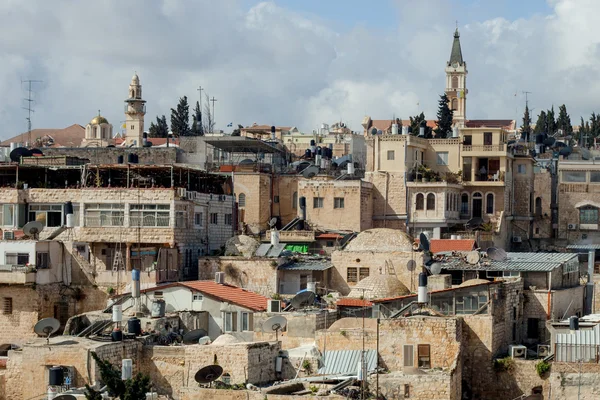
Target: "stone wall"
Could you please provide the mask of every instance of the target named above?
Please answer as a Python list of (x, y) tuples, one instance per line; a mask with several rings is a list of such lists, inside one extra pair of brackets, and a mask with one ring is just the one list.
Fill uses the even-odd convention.
[[(234, 181), (234, 189), (238, 202), (240, 218), (243, 227), (244, 223), (249, 233), (256, 234), (267, 229), (270, 216), (271, 186), (271, 182), (270, 175), (259, 173), (237, 173), (236, 171)], [(245, 196), (245, 205), (239, 206), (239, 199), (242, 194)]]
[[(290, 349), (301, 346), (314, 344), (316, 331), (329, 328), (338, 318), (337, 311), (327, 311), (329, 312), (311, 313), (290, 312), (274, 313), (254, 313), (254, 339), (258, 341), (275, 341), (277, 336), (281, 343), (282, 349)], [(277, 333), (270, 331), (263, 332), (262, 323), (271, 317), (277, 315), (284, 316), (287, 320), (285, 331)]]
[[(533, 238), (549, 238), (552, 236), (551, 209), (551, 176), (550, 172), (543, 168), (541, 171), (535, 174), (534, 187), (534, 209), (535, 219), (533, 225)], [(538, 214), (535, 207), (537, 198), (541, 198), (541, 214)]]
[(406, 230), (406, 190), (403, 172), (369, 172), (365, 174), (365, 181), (369, 182), (373, 184), (373, 190), (372, 194), (373, 202), (373, 228), (389, 228)]
[(225, 283), (241, 287), (250, 291), (258, 293), (267, 297), (271, 297), (274, 293), (278, 293), (277, 284), (277, 271), (275, 267), (272, 263), (277, 261), (271, 258), (250, 258), (250, 259), (239, 257), (203, 257), (198, 260), (199, 268), (198, 280), (211, 280), (215, 279), (215, 272), (220, 271), (225, 272)]
[(173, 164), (177, 162), (177, 154), (179, 150), (174, 147), (166, 148), (145, 148), (141, 147), (131, 148), (125, 148), (115, 147), (111, 148), (103, 147), (92, 147), (88, 148), (44, 148), (43, 152), (45, 156), (71, 156), (89, 159), (91, 164), (117, 164), (118, 156), (123, 155), (125, 164), (127, 162), (128, 154), (138, 154), (140, 164), (157, 165)]
[[(408, 398), (418, 400), (461, 400), (461, 383), (459, 370), (453, 374), (432, 371), (421, 375), (409, 374), (405, 374), (401, 372), (393, 372), (389, 374), (379, 374), (379, 389), (381, 394), (387, 399), (397, 399)], [(371, 377), (369, 384), (373, 392), (376, 385), (374, 377)]]

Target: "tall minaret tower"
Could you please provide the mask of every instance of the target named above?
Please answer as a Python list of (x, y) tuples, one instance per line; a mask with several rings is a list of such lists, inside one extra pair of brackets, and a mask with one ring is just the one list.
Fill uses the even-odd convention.
[(126, 146), (141, 147), (144, 128), (144, 116), (146, 112), (146, 108), (145, 105), (146, 101), (142, 99), (142, 88), (137, 73), (135, 73), (129, 86), (129, 94), (128, 99), (125, 100), (126, 105), (125, 109), (126, 119), (126, 134), (125, 136)]
[(460, 35), (457, 28), (454, 34), (454, 38), (451, 53), (450, 59), (447, 63), (445, 70), (446, 74), (446, 94), (450, 102), (449, 107), (454, 110), (454, 125), (460, 127), (464, 127), (466, 116), (466, 99), (468, 92), (466, 86), (467, 66), (463, 59), (460, 42)]

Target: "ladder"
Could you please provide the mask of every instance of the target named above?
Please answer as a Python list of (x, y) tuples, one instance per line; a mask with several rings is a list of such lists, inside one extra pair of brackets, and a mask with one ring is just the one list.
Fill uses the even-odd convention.
[(115, 253), (115, 258), (114, 256), (112, 271), (116, 272), (120, 270), (124, 270), (124, 265), (122, 253), (121, 249), (119, 248)]

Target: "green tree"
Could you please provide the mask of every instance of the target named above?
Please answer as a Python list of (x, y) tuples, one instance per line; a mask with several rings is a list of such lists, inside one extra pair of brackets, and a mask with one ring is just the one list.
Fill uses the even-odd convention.
[(573, 130), (569, 114), (568, 115), (566, 107), (564, 104), (559, 107), (559, 114), (556, 123), (557, 129), (562, 130), (564, 136), (573, 135)]
[(436, 134), (436, 138), (446, 138), (452, 130), (453, 118), (453, 110), (449, 106), (449, 99), (445, 93), (440, 96), (438, 104), (437, 119), (437, 127), (435, 130)]
[(161, 117), (156, 116), (156, 124), (152, 121), (149, 130), (149, 138), (164, 138), (168, 137), (169, 127), (166, 120), (165, 114)]
[(180, 99), (176, 109), (171, 108), (171, 127), (173, 134), (179, 137), (186, 136), (190, 136), (189, 117), (189, 106), (187, 96), (180, 97)]
[(425, 138), (432, 138), (432, 129), (426, 125), (426, 120), (425, 116), (422, 111), (420, 114), (413, 117), (409, 117), (410, 123), (410, 127), (412, 132), (411, 135), (418, 136), (420, 131), (420, 127), (424, 125), (425, 131)]
[(191, 129), (191, 135), (194, 136), (202, 136), (204, 135), (202, 123), (202, 111), (201, 113), (199, 102), (197, 101), (194, 109), (193, 116), (192, 114), (193, 121)]
[(531, 120), (529, 112), (528, 105), (526, 105), (526, 106), (523, 117), (523, 122), (520, 130), (521, 136), (521, 138), (528, 142), (530, 139), (532, 131), (531, 126)]
[(547, 111), (546, 118), (546, 129), (547, 127), (546, 133), (548, 133), (548, 135), (553, 135), (556, 133), (557, 129), (557, 125), (555, 117), (555, 114), (553, 105), (551, 109)]
[(231, 137), (232, 136), (240, 136), (241, 134), (241, 129), (243, 129), (243, 125), (238, 124), (238, 127), (232, 131)]
[[(140, 373), (131, 379), (121, 380), (121, 371), (113, 366), (110, 362), (100, 359), (94, 351), (90, 354), (96, 362), (100, 372), (102, 383), (107, 386), (107, 391), (110, 396), (124, 400), (146, 400), (146, 393), (150, 391), (151, 387), (150, 378)], [(85, 395), (87, 400), (101, 400), (102, 398), (99, 392), (86, 384), (86, 388)]]
[(546, 117), (546, 112), (542, 111), (541, 111), (536, 122), (536, 124), (534, 130), (534, 134), (536, 135), (547, 132)]

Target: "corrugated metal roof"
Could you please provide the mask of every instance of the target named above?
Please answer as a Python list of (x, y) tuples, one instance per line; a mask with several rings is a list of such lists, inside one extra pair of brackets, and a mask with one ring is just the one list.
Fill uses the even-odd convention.
[(520, 253), (508, 252), (506, 261), (494, 261), (489, 259), (485, 259), (478, 265), (471, 265), (457, 259), (451, 259), (444, 263), (443, 268), (451, 270), (474, 269), (496, 271), (520, 271), (543, 272), (548, 272), (558, 268), (565, 263), (577, 259), (577, 254), (573, 253)]
[(596, 250), (600, 249), (600, 244), (576, 244), (572, 245), (568, 245), (567, 248), (568, 249), (588, 250)]
[[(327, 351), (323, 354), (322, 361), (322, 366), (318, 371), (318, 375), (339, 374), (357, 376), (361, 359), (361, 350), (339, 350), (337, 351)], [(373, 371), (377, 368), (377, 354), (376, 350), (365, 350), (365, 357), (367, 369), (367, 373)]]
[(315, 261), (300, 261), (296, 262), (286, 265), (282, 266), (278, 269), (283, 270), (309, 271), (323, 271), (332, 268), (333, 266), (332, 264), (323, 262)]

